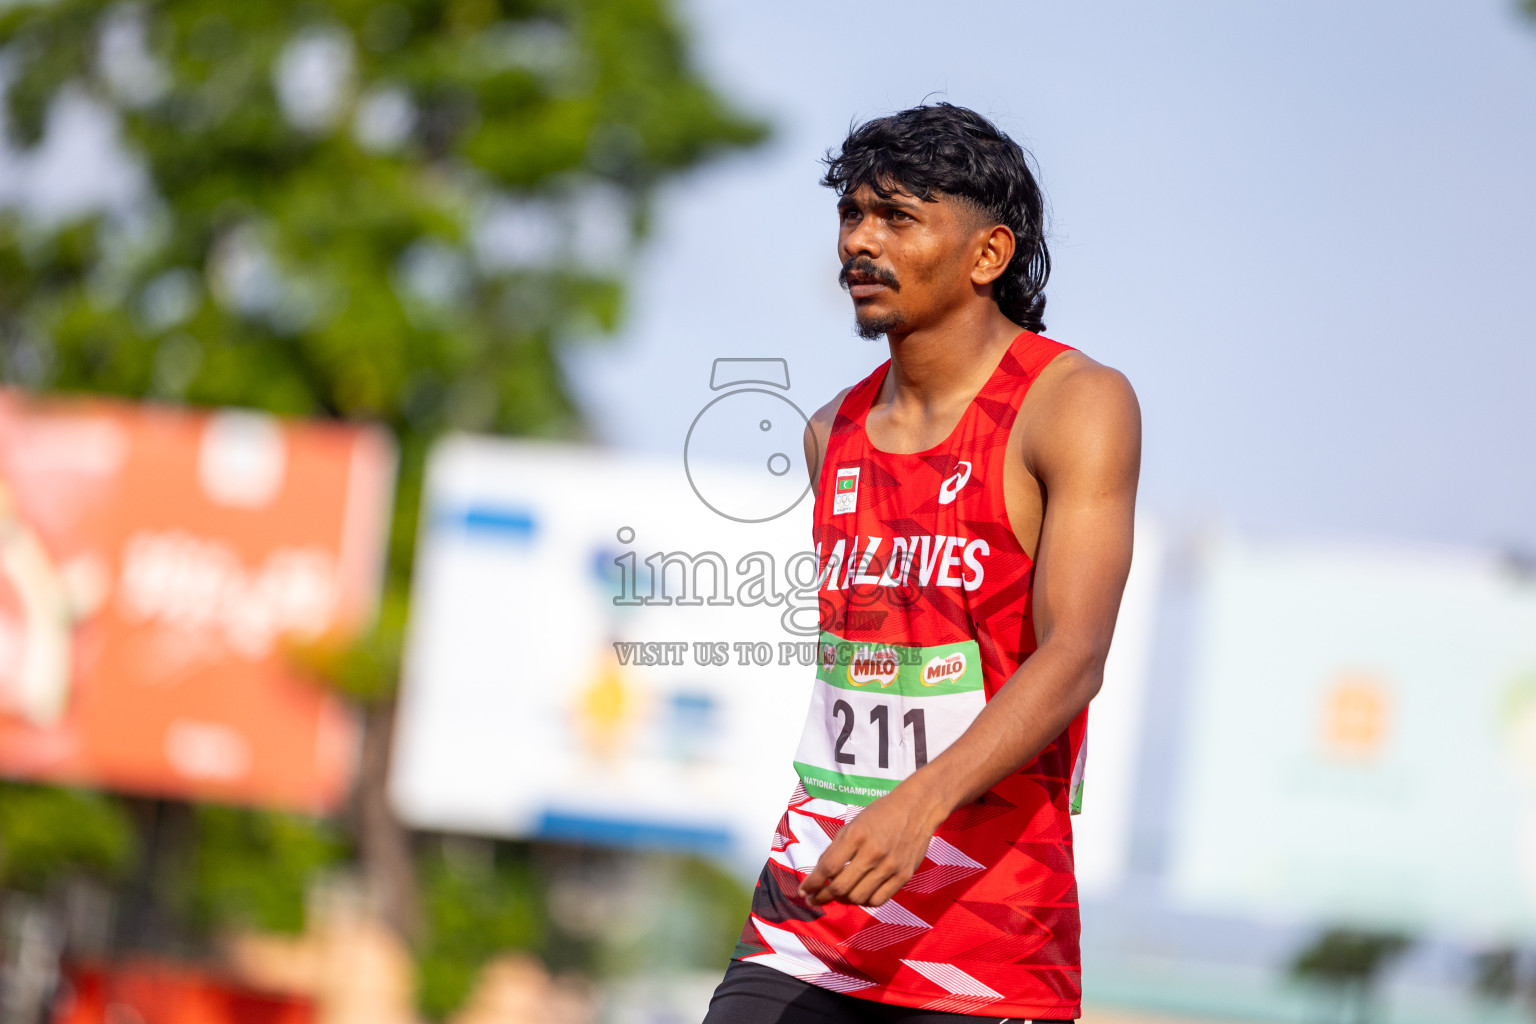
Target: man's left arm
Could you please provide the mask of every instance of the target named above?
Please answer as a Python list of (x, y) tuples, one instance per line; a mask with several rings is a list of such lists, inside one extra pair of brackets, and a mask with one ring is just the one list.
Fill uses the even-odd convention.
[(1053, 388), (1032, 419), (1039, 427), (1027, 442), (1024, 459), (1047, 495), (1034, 576), (1034, 618), (1038, 647), (949, 748), (862, 812), (838, 833), (800, 889), (815, 904), (837, 901), (877, 907), (895, 895), (921, 864), (935, 830), (956, 808), (978, 798), (1003, 778), (1028, 764), (1057, 737), (1098, 692), (1131, 557), (1134, 509), (1140, 458), (1140, 415), (1135, 395), (1122, 375), (1103, 366), (1075, 367)]

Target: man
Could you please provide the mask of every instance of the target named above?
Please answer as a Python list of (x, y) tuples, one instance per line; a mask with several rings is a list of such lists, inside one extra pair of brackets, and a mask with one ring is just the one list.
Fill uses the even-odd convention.
[(1138, 402), (1122, 375), (1040, 335), (1048, 262), (1041, 195), (1020, 147), (974, 111), (937, 103), (858, 126), (829, 160), (824, 182), (839, 194), (839, 257), (861, 336), (887, 338), (891, 360), (816, 413), (805, 438), (817, 494), (814, 516), (822, 631), (817, 681), (795, 764), (800, 780), (774, 839), (735, 958), (714, 997), (706, 1023), (1066, 1021), (1080, 1014), (1079, 928), (1069, 815), (1079, 802), (1088, 703), (1098, 690), (1130, 558), (1140, 444)]

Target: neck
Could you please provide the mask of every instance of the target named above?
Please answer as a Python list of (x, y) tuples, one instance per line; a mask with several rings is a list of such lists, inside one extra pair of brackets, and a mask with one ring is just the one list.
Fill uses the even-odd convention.
[(1021, 328), (1003, 316), (990, 298), (983, 304), (969, 305), (932, 325), (887, 335), (891, 361), (883, 396), (903, 405), (914, 404), (925, 409), (941, 407), (959, 397), (971, 398), (982, 387)]

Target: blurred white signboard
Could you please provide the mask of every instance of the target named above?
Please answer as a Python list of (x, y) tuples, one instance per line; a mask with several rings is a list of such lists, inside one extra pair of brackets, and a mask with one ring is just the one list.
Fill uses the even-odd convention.
[(1431, 549), (1382, 549), (1226, 541), (1211, 550), (1174, 842), (1173, 889), (1186, 905), (1229, 912), (1380, 927), (1433, 928), (1485, 939), (1536, 934), (1536, 586), (1488, 556)]
[(1145, 708), (1156, 623), (1155, 613), (1165, 549), (1161, 530), (1143, 519), (1136, 528), (1133, 562), (1122, 599), (1101, 692), (1090, 705), (1082, 813), (1073, 819), (1075, 867), (1080, 895), (1092, 897), (1108, 894), (1123, 878), (1128, 866)]
[[(586, 447), (470, 438), (448, 439), (432, 453), (429, 463), (391, 788), (401, 816), (417, 827), (495, 835), (699, 850), (759, 867), (795, 782), (791, 763), (814, 676), (815, 592), (796, 592), (790, 577), (813, 583), (814, 556), (792, 557), (810, 547), (810, 494), (785, 513), (756, 523), (736, 520), (774, 516), (806, 489), (799, 423), (785, 437), (798, 484), (784, 491), (784, 464), (755, 461), (736, 466), (605, 453)], [(716, 513), (695, 494), (694, 486), (737, 519)]]

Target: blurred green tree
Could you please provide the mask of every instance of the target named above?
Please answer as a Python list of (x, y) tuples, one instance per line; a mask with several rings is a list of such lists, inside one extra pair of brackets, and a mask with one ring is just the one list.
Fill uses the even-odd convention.
[(605, 926), (593, 956), (600, 973), (633, 977), (653, 977), (689, 971), (724, 971), (729, 964), (751, 904), (752, 892), (718, 864), (703, 857), (655, 854), (641, 861), (641, 894), (624, 919)]
[(420, 952), (417, 1005), (426, 1018), (440, 1021), (460, 1007), (469, 994), (482, 966), (494, 955), (512, 949), (544, 952), (547, 913), (543, 897), (543, 882), (525, 855), (519, 856), (506, 844), (448, 839), (432, 843), (423, 856), (424, 924), (428, 939)]
[[(581, 428), (557, 360), (562, 342), (611, 330), (620, 320), (623, 275), (633, 261), (656, 186), (716, 155), (761, 141), (766, 129), (722, 100), (691, 66), (683, 32), (665, 0), (255, 0), (54, 0), (0, 7), (8, 135), (24, 150), (38, 142), (61, 109), (89, 102), (119, 123), (144, 185), (136, 201), (76, 218), (0, 215), (0, 379), (31, 389), (92, 392), (383, 423), (395, 434), (402, 455), (384, 603), (375, 632), (349, 651), (306, 653), (317, 674), (369, 708), (362, 777), (348, 821), (392, 921), (407, 931), (414, 917), (411, 851), (382, 794), (391, 712), (425, 450), (446, 429), (574, 436)], [(276, 836), (294, 823), (232, 825), (226, 831)], [(320, 834), (285, 846), (313, 852), (324, 845)]]
[(313, 875), (340, 862), (345, 849), (331, 827), (294, 814), (254, 814), (240, 809), (208, 805), (197, 808), (198, 840), (186, 893), (195, 920), (204, 927), (233, 923), (275, 933), (296, 934), (304, 930), (306, 900)]
[(64, 788), (0, 783), (0, 888), (44, 895), (55, 883), (75, 874), (106, 881), (117, 878), (130, 866), (135, 852), (133, 829), (122, 809), (102, 795)]
[(1512, 998), (1517, 994), (1519, 987), (1518, 967), (1519, 963), (1519, 951), (1513, 947), (1499, 947), (1476, 954), (1473, 959), (1472, 986), (1474, 993), (1481, 998), (1491, 1001), (1504, 1001)]
[(1412, 941), (1408, 936), (1396, 933), (1334, 928), (1325, 931), (1295, 955), (1290, 966), (1291, 976), (1298, 981), (1317, 985), (1331, 992), (1338, 998), (1342, 1017), (1360, 1024), (1369, 1020), (1373, 1009), (1372, 998), (1383, 971), (1410, 948)]

